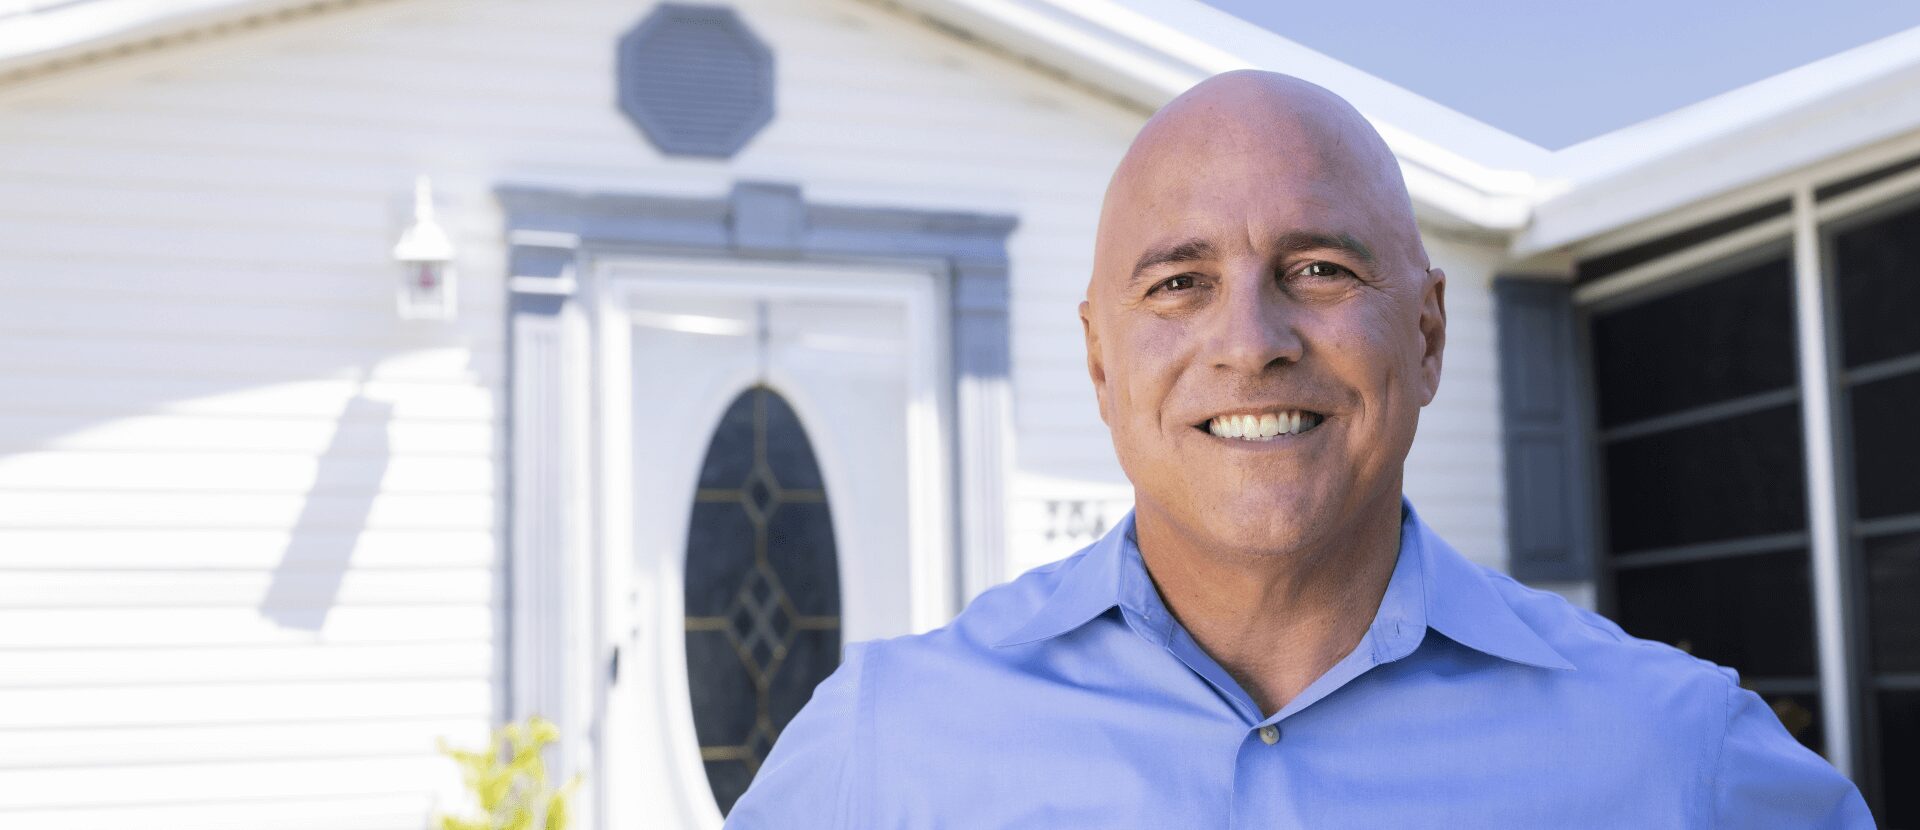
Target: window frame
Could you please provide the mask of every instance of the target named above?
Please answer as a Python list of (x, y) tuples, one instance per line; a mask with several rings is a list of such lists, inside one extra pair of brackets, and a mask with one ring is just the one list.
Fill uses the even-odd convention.
[[(1877, 814), (1881, 811), (1884, 786), (1878, 748), (1877, 692), (1884, 688), (1920, 688), (1920, 677), (1902, 677), (1894, 687), (1879, 684), (1868, 660), (1867, 588), (1862, 540), (1920, 528), (1920, 513), (1864, 523), (1857, 520), (1849, 391), (1863, 379), (1841, 366), (1837, 277), (1831, 241), (1835, 233), (1920, 204), (1920, 133), (1910, 137), (1818, 165), (1600, 236), (1569, 251), (1576, 263), (1651, 244), (1785, 198), (1792, 200), (1788, 215), (1766, 217), (1576, 284), (1572, 290), (1576, 385), (1583, 416), (1576, 421), (1587, 460), (1593, 586), (1596, 606), (1606, 614), (1617, 609), (1615, 568), (1606, 534), (1605, 468), (1593, 365), (1591, 317), (1596, 313), (1649, 300), (1726, 274), (1731, 262), (1749, 262), (1762, 251), (1787, 251), (1794, 271), (1796, 347), (1801, 367), (1794, 397), (1801, 402), (1809, 517), (1808, 529), (1822, 726), (1829, 761), (1858, 782)], [(1920, 370), (1920, 355), (1881, 362), (1912, 360), (1917, 364), (1890, 370), (1871, 363), (1889, 376)]]

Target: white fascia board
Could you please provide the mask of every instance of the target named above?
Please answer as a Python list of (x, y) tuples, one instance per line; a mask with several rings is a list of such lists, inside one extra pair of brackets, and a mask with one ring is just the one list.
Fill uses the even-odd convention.
[(1530, 225), (1512, 241), (1511, 254), (1521, 257), (1568, 245), (1743, 187), (1774, 178), (1920, 128), (1920, 27), (1800, 67), (1554, 153), (1550, 167), (1541, 168), (1542, 182)]
[(319, 5), (315, 0), (87, 0), (38, 11), (0, 18), (0, 76), (76, 55), (108, 49), (121, 44), (178, 33), (213, 24), (303, 6)]
[(1233, 69), (1256, 68), (1288, 73), (1331, 89), (1353, 103), (1376, 127), (1400, 160), (1412, 199), (1428, 218), (1481, 231), (1514, 232), (1526, 224), (1536, 181), (1524, 168), (1544, 163), (1548, 151), (1196, 0), (897, 0), (897, 4), (997, 45), (1016, 54), (1153, 110), (1204, 78)]

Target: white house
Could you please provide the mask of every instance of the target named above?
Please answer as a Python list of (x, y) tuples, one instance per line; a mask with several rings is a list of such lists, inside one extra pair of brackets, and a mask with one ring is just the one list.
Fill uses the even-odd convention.
[(1556, 152), (1538, 147), (1192, 0), (63, 0), (0, 4), (0, 748), (0, 827), (424, 828), (433, 809), (461, 809), (458, 779), (434, 739), (477, 746), (491, 726), (539, 712), (562, 727), (558, 765), (582, 775), (577, 828), (712, 827), (845, 642), (938, 627), (979, 590), (1080, 548), (1126, 510), (1131, 497), (1093, 403), (1077, 319), (1100, 194), (1123, 148), (1151, 110), (1210, 73), (1254, 65), (1332, 87), (1371, 117), (1400, 157), (1432, 258), (1449, 273), (1446, 376), (1408, 461), (1406, 491), (1436, 528), (1467, 555), (1614, 615), (1631, 631), (1739, 668), (1799, 736), (1860, 782), (1886, 827), (1919, 822), (1920, 728), (1920, 487), (1903, 474), (1920, 456), (1907, 416), (1920, 402), (1920, 30), (1908, 31)]

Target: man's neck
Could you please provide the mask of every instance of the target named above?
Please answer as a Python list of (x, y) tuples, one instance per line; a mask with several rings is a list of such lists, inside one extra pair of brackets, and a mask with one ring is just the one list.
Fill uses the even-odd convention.
[(1146, 567), (1167, 608), (1200, 646), (1240, 683), (1265, 715), (1278, 711), (1356, 647), (1376, 614), (1397, 560), (1402, 519), (1397, 488), (1386, 506), (1368, 508), (1346, 528), (1313, 549), (1282, 551), (1224, 550), (1186, 534), (1153, 511), (1136, 511), (1135, 535)]

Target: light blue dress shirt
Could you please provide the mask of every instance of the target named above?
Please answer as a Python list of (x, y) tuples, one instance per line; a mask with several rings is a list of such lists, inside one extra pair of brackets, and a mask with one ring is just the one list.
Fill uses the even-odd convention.
[(1628, 828), (1868, 828), (1873, 822), (1856, 787), (1818, 755), (1795, 742), (1761, 698), (1737, 685), (1735, 672), (1627, 633), (1605, 618), (1470, 562), (1429, 529), (1403, 495), (1400, 553), (1378, 610), (1355, 649), (1271, 717), (1168, 614), (1138, 554), (1132, 512), (1088, 548), (982, 593), (951, 624), (925, 634), (851, 644), (841, 665), (784, 730), (756, 778), (729, 815), (728, 828)]

